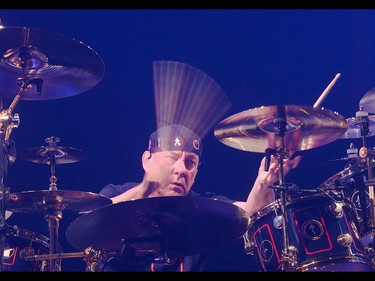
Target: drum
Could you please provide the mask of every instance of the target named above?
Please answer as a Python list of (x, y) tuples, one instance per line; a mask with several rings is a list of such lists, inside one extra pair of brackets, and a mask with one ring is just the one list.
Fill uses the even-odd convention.
[(6, 235), (6, 239), (5, 243), (3, 259), (3, 271), (8, 271), (15, 272), (19, 271), (26, 272), (33, 272), (48, 271), (49, 264), (48, 260), (42, 260), (28, 261), (25, 259), (25, 255), (31, 256), (38, 255), (44, 255), (49, 253), (49, 240), (47, 237), (25, 229), (19, 229), (19, 228)]
[(347, 167), (340, 172), (332, 176), (319, 186), (320, 189), (341, 189), (353, 204), (357, 212), (358, 216), (358, 220), (360, 224), (360, 235), (365, 243), (366, 247), (369, 243), (369, 237), (371, 234), (371, 226), (372, 222), (371, 213), (371, 201), (369, 192), (367, 187), (365, 183), (366, 179), (367, 170), (362, 166), (364, 165), (356, 164)]
[[(374, 271), (373, 265), (365, 253), (364, 247), (359, 234), (359, 224), (354, 206), (349, 199), (339, 192), (333, 192), (327, 193), (319, 190), (312, 193), (306, 191), (293, 193), (285, 192), (285, 200), (286, 236), (283, 235), (283, 229), (282, 208), (278, 199), (251, 216), (250, 227), (243, 237), (244, 239), (246, 252), (254, 255), (261, 271)], [(285, 256), (284, 237), (287, 237), (288, 250)]]

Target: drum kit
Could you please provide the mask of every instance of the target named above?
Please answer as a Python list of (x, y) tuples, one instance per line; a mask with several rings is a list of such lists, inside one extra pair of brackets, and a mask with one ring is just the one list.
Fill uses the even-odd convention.
[[(70, 190), (59, 190), (57, 186), (56, 165), (78, 162), (85, 158), (85, 153), (78, 148), (59, 146), (60, 139), (54, 135), (45, 139), (46, 145), (28, 148), (20, 152), (19, 156), (27, 161), (50, 166), (49, 190), (35, 190), (12, 193), (5, 180), (9, 166), (15, 162), (16, 154), (15, 143), (10, 137), (12, 130), (20, 125), (20, 117), (14, 110), (20, 100), (48, 100), (64, 98), (87, 91), (102, 80), (104, 73), (104, 63), (93, 49), (81, 42), (63, 35), (34, 28), (0, 26), (0, 76), (1, 98), (12, 99), (9, 108), (5, 109), (1, 100), (0, 119), (0, 211), (0, 233), (1, 237), (0, 250), (0, 271), (38, 271), (57, 272), (62, 271), (61, 262), (63, 258), (83, 258), (90, 271), (97, 271), (99, 262), (118, 258), (150, 260), (161, 263), (168, 263), (173, 259), (203, 251), (233, 240), (240, 239), (249, 226), (249, 217), (247, 213), (235, 205), (208, 198), (176, 197), (150, 198), (113, 204), (109, 198), (95, 193)], [(25, 214), (42, 213), (48, 225), (48, 237), (29, 230), (7, 224), (6, 220), (15, 213)], [(67, 241), (80, 252), (65, 253), (59, 242), (59, 227), (63, 214), (67, 209), (82, 215), (68, 227), (66, 234)]]
[[(265, 152), (266, 160), (265, 170), (268, 171), (271, 154), (278, 158), (279, 180), (278, 185), (271, 186), (275, 192), (276, 200), (251, 216), (249, 228), (243, 236), (246, 254), (254, 255), (261, 271), (375, 271), (374, 233), (375, 229), (374, 202), (374, 183), (373, 172), (375, 149), (367, 147), (367, 138), (373, 135), (374, 129), (373, 115), (366, 111), (375, 112), (375, 87), (361, 99), (356, 117), (346, 119), (338, 113), (316, 106), (281, 105), (255, 108), (232, 115), (218, 123), (215, 129), (215, 136), (224, 144), (237, 149), (254, 152)], [(347, 163), (345, 169), (329, 178), (316, 189), (301, 189), (297, 185), (284, 182), (283, 161), (292, 153), (317, 147), (330, 143), (338, 138), (347, 139), (362, 139), (362, 147), (358, 151), (351, 142), (346, 157), (329, 162), (340, 160)]]
[[(44, 140), (47, 145), (25, 149), (19, 155), (27, 161), (48, 165), (51, 171), (49, 190), (35, 190), (12, 193), (4, 181), (9, 167), (15, 160), (15, 145), (10, 136), (13, 129), (19, 127), (20, 117), (13, 111), (20, 100), (47, 100), (64, 98), (87, 91), (102, 80), (104, 73), (104, 63), (93, 49), (79, 41), (59, 34), (26, 27), (0, 27), (0, 76), (1, 98), (12, 98), (9, 108), (0, 110), (0, 232), (1, 238), (0, 249), (1, 271), (62, 271), (61, 260), (65, 258), (83, 258), (90, 271), (97, 271), (101, 262), (111, 259), (134, 260), (168, 263), (180, 257), (199, 253), (240, 238), (244, 239), (246, 253), (254, 255), (262, 271), (373, 271), (375, 267), (375, 226), (373, 165), (375, 149), (367, 147), (366, 139), (374, 132), (374, 118), (368, 112), (375, 112), (375, 88), (367, 93), (360, 101), (360, 108), (355, 117), (346, 119), (338, 113), (318, 106), (340, 75), (338, 74), (314, 106), (288, 105), (264, 106), (247, 110), (230, 116), (217, 124), (214, 133), (216, 138), (224, 144), (245, 151), (265, 153), (267, 171), (272, 155), (278, 159), (278, 186), (272, 186), (277, 200), (250, 216), (240, 208), (222, 201), (199, 197), (163, 197), (132, 200), (115, 204), (108, 198), (95, 193), (57, 189), (56, 165), (78, 162), (85, 158), (83, 151), (72, 147), (59, 146), (60, 139), (54, 135)], [(291, 153), (315, 148), (339, 139), (362, 138), (362, 147), (358, 151), (352, 144), (345, 158), (350, 164), (341, 172), (328, 179), (315, 190), (304, 190), (285, 182), (283, 163)], [(6, 219), (14, 213), (43, 213), (48, 225), (48, 237), (6, 223)], [(64, 253), (58, 240), (60, 220), (67, 209), (82, 215), (70, 224), (65, 233), (67, 241), (80, 252)]]

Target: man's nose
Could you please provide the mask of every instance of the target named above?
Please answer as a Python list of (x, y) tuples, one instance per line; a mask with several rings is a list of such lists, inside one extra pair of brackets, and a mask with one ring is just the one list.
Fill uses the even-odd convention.
[(177, 160), (175, 164), (176, 165), (176, 169), (181, 173), (186, 172), (187, 170), (187, 169), (186, 165), (185, 160), (184, 158), (181, 158)]

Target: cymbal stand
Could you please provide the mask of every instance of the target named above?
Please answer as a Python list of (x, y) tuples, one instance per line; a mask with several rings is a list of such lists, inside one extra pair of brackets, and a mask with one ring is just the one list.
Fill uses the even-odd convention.
[[(45, 218), (48, 222), (49, 236), (50, 245), (49, 246), (49, 254), (53, 256), (59, 252), (58, 243), (59, 221), (63, 218), (62, 211), (59, 207), (58, 202), (54, 202), (52, 206), (46, 210), (45, 214)], [(57, 190), (57, 178), (55, 174), (56, 158), (56, 150), (57, 144), (60, 140), (59, 138), (51, 136), (53, 137), (46, 138), (45, 141), (51, 149), (47, 151), (46, 155), (47, 159), (47, 163), (50, 167), (51, 171), (50, 182), (49, 190)], [(61, 267), (60, 263), (58, 259), (51, 259), (49, 264), (49, 268), (50, 272), (56, 272), (61, 271)]]
[(374, 263), (375, 249), (375, 209), (374, 211), (375, 204), (375, 200), (374, 189), (375, 181), (373, 177), (373, 173), (372, 169), (375, 153), (375, 149), (367, 148), (366, 138), (370, 134), (369, 129), (369, 113), (363, 110), (365, 109), (361, 106), (360, 110), (356, 114), (356, 121), (360, 126), (362, 141), (362, 146), (359, 151), (360, 158), (364, 160), (366, 164), (368, 173), (367, 178), (365, 181), (365, 185), (368, 189), (369, 199), (371, 203), (370, 214), (370, 220), (368, 221), (366, 220), (367, 214), (367, 196), (365, 188), (359, 188), (359, 197), (362, 210), (362, 214), (364, 214), (364, 219), (363, 223), (364, 229), (364, 233), (366, 233), (370, 230), (371, 232), (372, 242), (369, 243), (368, 247), (365, 246), (367, 253), (371, 258)]
[[(2, 263), (4, 254), (6, 230), (5, 220), (6, 206), (5, 207), (6, 201), (9, 197), (10, 191), (5, 187), (6, 183), (5, 183), (9, 165), (12, 160), (8, 150), (11, 148), (10, 136), (12, 129), (18, 127), (20, 121), (17, 113), (13, 115), (13, 110), (19, 102), (23, 93), (35, 84), (37, 93), (41, 94), (43, 82), (41, 78), (30, 79), (26, 78), (26, 69), (32, 69), (37, 67), (43, 58), (44, 57), (35, 50), (28, 50), (29, 42), (28, 43), (29, 35), (26, 31), (23, 43), (25, 47), (17, 49), (9, 49), (2, 57), (3, 61), (10, 66), (21, 70), (21, 75), (17, 80), (17, 84), (19, 88), (18, 92), (10, 105), (8, 109), (3, 109), (1, 102), (0, 123), (0, 194), (1, 198), (0, 203), (0, 233), (1, 237), (0, 254), (0, 271), (3, 271)], [(45, 57), (43, 62), (46, 62)]]
[(271, 187), (275, 189), (275, 194), (276, 200), (280, 200), (280, 207), (282, 215), (283, 248), (281, 258), (281, 270), (292, 271), (296, 268), (297, 263), (297, 259), (296, 252), (293, 247), (290, 247), (289, 243), (289, 239), (287, 230), (288, 220), (285, 210), (286, 206), (286, 200), (284, 192), (288, 189), (284, 186), (285, 184), (283, 165), (284, 159), (287, 159), (289, 155), (289, 151), (285, 148), (284, 139), (287, 130), (286, 126), (287, 124), (286, 119), (285, 110), (282, 106), (278, 106), (278, 117), (274, 121), (274, 125), (276, 128), (276, 132), (281, 142), (278, 144), (279, 148), (275, 149), (266, 148), (266, 164), (265, 170), (268, 171), (270, 162), (271, 154), (278, 158), (278, 168), (279, 186)]
[(1, 198), (0, 203), (0, 235), (1, 239), (0, 248), (0, 271), (3, 271), (3, 258), (5, 246), (5, 241), (6, 235), (11, 228), (7, 226), (5, 221), (6, 207), (6, 201), (9, 199), (10, 191), (6, 186), (6, 178), (9, 166), (15, 161), (15, 143), (10, 139), (10, 135), (13, 128), (18, 128), (20, 121), (19, 116), (16, 112), (13, 116), (13, 110), (20, 100), (22, 93), (33, 84), (32, 80), (19, 79), (20, 88), (17, 94), (8, 109), (3, 109), (1, 104), (0, 121), (0, 162), (1, 160), (0, 169), (0, 194)]

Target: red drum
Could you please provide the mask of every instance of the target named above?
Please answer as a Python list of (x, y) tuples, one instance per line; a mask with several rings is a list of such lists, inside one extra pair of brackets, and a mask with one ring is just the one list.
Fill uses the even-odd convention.
[(26, 261), (24, 255), (28, 254), (33, 256), (36, 255), (45, 255), (49, 253), (49, 239), (44, 236), (25, 229), (17, 229), (12, 233), (6, 235), (6, 240), (4, 249), (3, 262), (3, 271), (7, 271), (16, 272), (20, 271), (25, 272), (39, 272), (48, 271), (49, 264), (48, 260), (44, 260)]
[[(363, 243), (359, 234), (359, 223), (355, 208), (349, 199), (337, 192), (326, 193), (319, 190), (313, 193), (305, 192), (285, 193), (285, 212), (287, 223), (286, 228), (288, 247), (288, 257), (284, 253), (284, 243), (282, 211), (279, 199), (273, 202), (262, 209), (251, 217), (249, 230), (244, 234), (245, 249), (247, 253), (255, 255), (260, 271), (301, 271), (374, 271), (374, 267), (370, 259), (365, 253)], [(290, 267), (284, 265), (292, 265)]]

